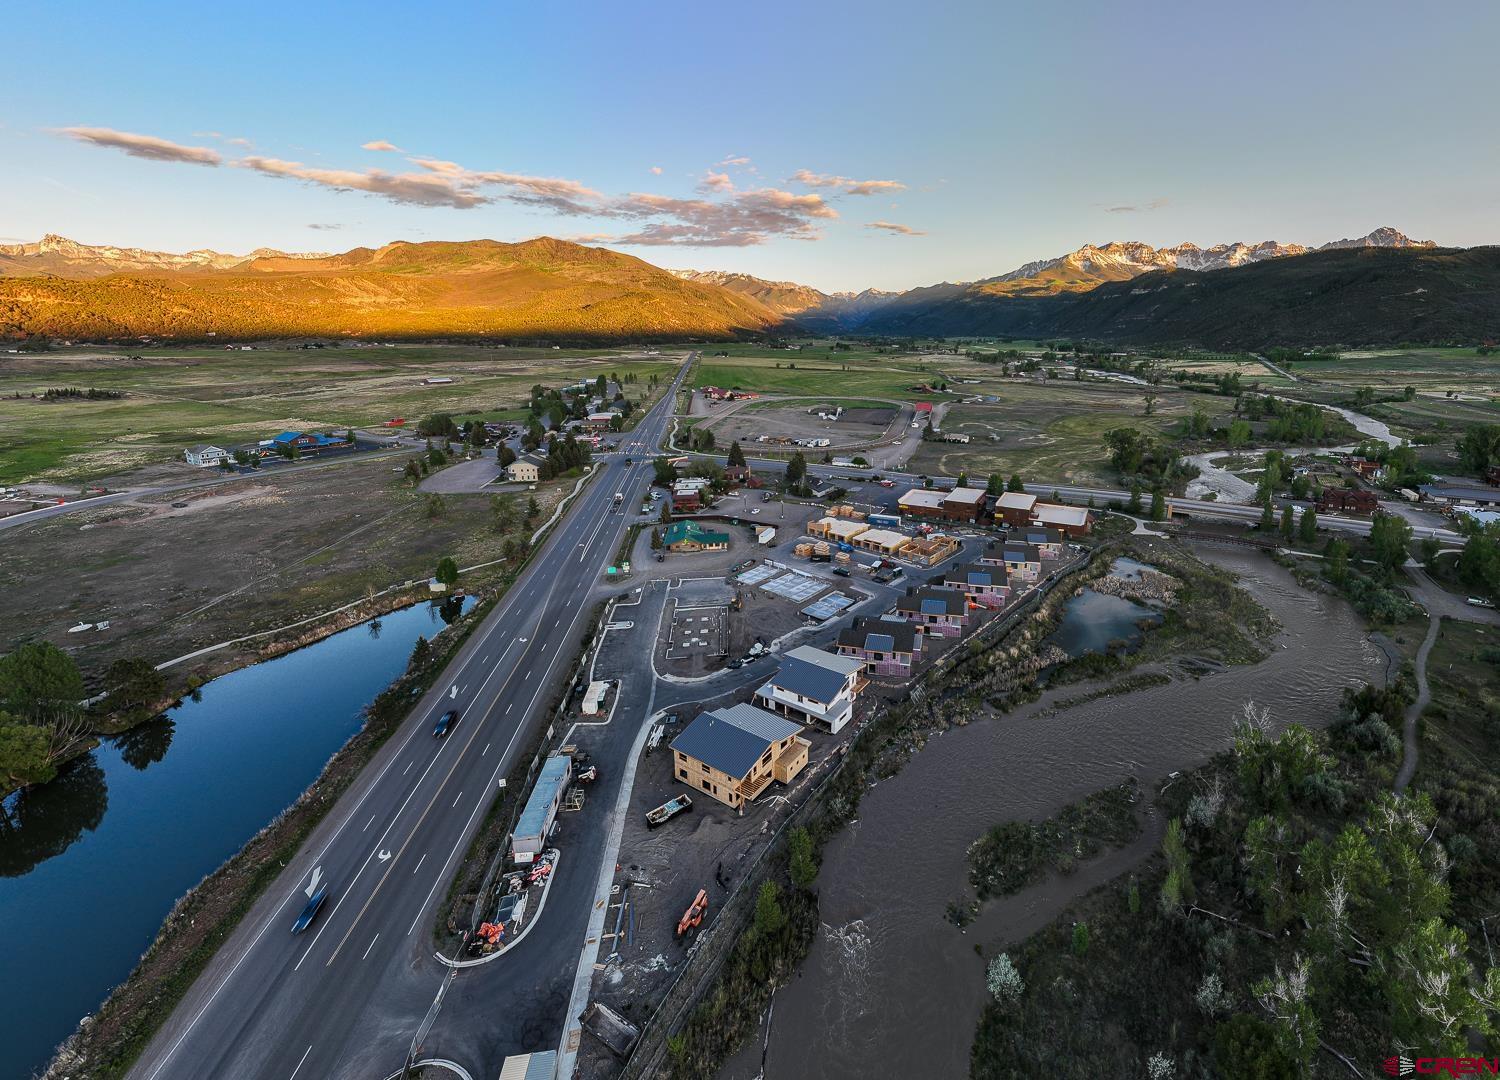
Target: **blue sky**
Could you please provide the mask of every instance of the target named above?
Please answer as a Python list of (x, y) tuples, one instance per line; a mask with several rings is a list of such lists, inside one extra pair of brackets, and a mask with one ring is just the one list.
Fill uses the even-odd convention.
[(0, 88), (0, 237), (13, 242), (55, 231), (81, 241), (158, 248), (338, 250), (399, 240), (585, 236), (665, 266), (736, 270), (833, 289), (894, 288), (991, 275), (1092, 242), (1134, 238), (1156, 244), (1281, 240), (1314, 244), (1387, 225), (1446, 244), (1500, 243), (1500, 158), (1491, 52), (1500, 35), (1500, 6), (1483, 0), (1419, 6), (1379, 2), (1229, 5), (1081, 3), (613, 4), (45, 4), (12, 0), (6, 15), (7, 62)]

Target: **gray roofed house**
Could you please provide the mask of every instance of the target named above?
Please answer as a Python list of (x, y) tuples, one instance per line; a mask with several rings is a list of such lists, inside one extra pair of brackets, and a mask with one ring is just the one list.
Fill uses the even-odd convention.
[(837, 643), (839, 654), (860, 660), (867, 671), (881, 675), (909, 675), (920, 644), (917, 627), (904, 620), (892, 621), (882, 618), (861, 617), (854, 620), (851, 626), (840, 633)]
[(837, 655), (808, 646), (801, 646), (785, 654), (778, 673), (756, 690), (755, 703), (765, 708), (788, 714), (808, 723), (816, 721), (827, 725), (836, 734), (852, 717), (854, 699), (864, 685), (862, 675), (863, 663), (850, 657)]
[(962, 629), (967, 620), (967, 602), (962, 592), (953, 589), (925, 587), (910, 590), (896, 602), (896, 613), (919, 626), (925, 632), (931, 632), (943, 636), (954, 636), (962, 633)]
[(948, 569), (943, 575), (944, 585), (962, 591), (969, 600), (991, 607), (1002, 606), (1010, 592), (1007, 566), (999, 564), (970, 563)]
[(807, 763), (809, 742), (801, 737), (802, 725), (743, 702), (727, 708), (699, 714), (670, 745), (674, 755), (674, 773), (679, 780), (739, 810), (774, 781), (789, 783)]

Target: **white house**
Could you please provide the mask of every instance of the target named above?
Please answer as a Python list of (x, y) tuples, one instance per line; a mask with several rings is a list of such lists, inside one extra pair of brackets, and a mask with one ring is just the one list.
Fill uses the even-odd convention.
[(218, 466), (225, 461), (230, 460), (232, 456), (231, 452), (223, 448), (205, 444), (191, 447), (185, 451), (185, 458), (188, 463), (195, 466), (206, 467)]
[(835, 655), (809, 646), (800, 646), (786, 654), (777, 673), (755, 692), (754, 704), (767, 710), (800, 719), (805, 723), (819, 722), (836, 734), (852, 718), (855, 698), (868, 683), (862, 674), (864, 663), (855, 657)]

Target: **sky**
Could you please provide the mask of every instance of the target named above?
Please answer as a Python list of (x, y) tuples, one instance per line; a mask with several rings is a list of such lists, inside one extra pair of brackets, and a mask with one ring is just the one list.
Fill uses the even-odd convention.
[(86, 243), (161, 249), (339, 251), (398, 240), (522, 240), (541, 234), (605, 245), (669, 268), (726, 269), (833, 290), (890, 289), (986, 277), (1090, 243), (1326, 242), (1388, 225), (1447, 246), (1500, 243), (1500, 142), (1492, 68), (1500, 6), (1486, 0), (1417, 5), (1379, 0), (1249, 4), (956, 2), (551, 4), (338, 3), (44, 3), (10, 0), (0, 83), (0, 243), (36, 240), (49, 231)]

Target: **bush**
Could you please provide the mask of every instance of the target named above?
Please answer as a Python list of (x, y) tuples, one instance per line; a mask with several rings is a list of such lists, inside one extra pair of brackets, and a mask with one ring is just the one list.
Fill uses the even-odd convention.
[(1024, 983), (1008, 954), (1002, 953), (993, 959), (987, 967), (986, 978), (987, 989), (996, 1000), (1005, 1003), (1013, 1003), (1018, 1001), (1024, 992)]

